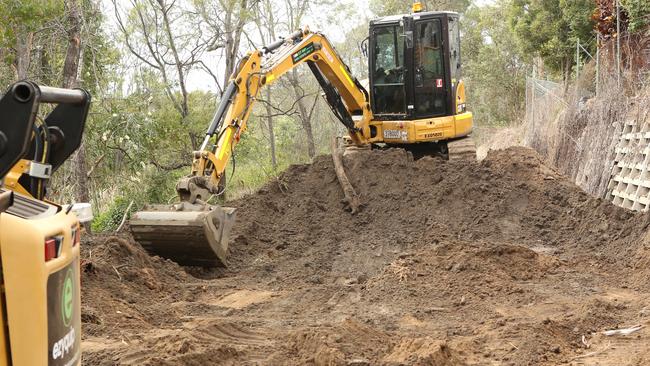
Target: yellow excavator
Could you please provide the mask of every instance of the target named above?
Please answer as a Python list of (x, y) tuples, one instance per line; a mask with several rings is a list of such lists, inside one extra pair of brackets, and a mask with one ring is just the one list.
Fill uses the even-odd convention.
[(325, 35), (305, 28), (258, 50), (250, 52), (240, 61), (231, 77), (199, 150), (194, 152), (191, 174), (179, 181), (176, 188), (181, 202), (171, 206), (151, 206), (132, 215), (130, 227), (135, 239), (150, 253), (171, 259), (182, 265), (207, 266), (225, 265), (229, 233), (234, 221), (234, 209), (206, 204), (211, 196), (222, 194), (226, 166), (242, 134), (246, 131), (248, 119), (261, 88), (274, 82), (284, 74), (301, 64), (307, 64), (323, 91), (324, 97), (334, 114), (347, 130), (350, 144), (365, 147), (383, 145), (409, 148), (416, 154), (430, 154), (450, 158), (475, 155), (475, 148), (470, 136), (473, 125), (472, 113), (466, 110), (464, 84), (460, 77), (461, 66), (459, 14), (451, 12), (423, 12), (420, 4), (416, 3), (411, 14), (383, 17), (370, 22), (368, 40), (364, 44), (367, 51), (369, 68), (369, 91), (355, 78)]
[[(0, 99), (0, 252), (2, 285), (0, 295), (0, 365), (80, 365), (81, 358), (80, 274), (79, 270), (80, 220), (74, 205), (62, 206), (44, 199), (49, 178), (70, 156), (79, 147), (90, 103), (90, 95), (85, 91), (47, 87), (24, 81), (13, 84)], [(42, 104), (52, 105), (46, 117), (42, 119), (39, 113)]]

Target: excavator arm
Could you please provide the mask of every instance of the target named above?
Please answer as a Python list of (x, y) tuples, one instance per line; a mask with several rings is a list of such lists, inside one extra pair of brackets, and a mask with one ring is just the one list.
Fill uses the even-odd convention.
[(346, 128), (353, 143), (360, 145), (367, 144), (370, 133), (369, 123), (372, 119), (368, 93), (355, 78), (351, 76), (348, 68), (325, 36), (305, 29), (295, 32), (285, 39), (249, 53), (240, 61), (229, 81), (199, 149), (193, 152), (193, 161), (190, 175), (180, 179), (176, 187), (181, 202), (174, 205), (154, 205), (134, 214), (130, 221), (130, 228), (135, 238), (148, 252), (172, 259), (181, 265), (204, 266), (225, 265), (230, 231), (234, 221), (235, 209), (207, 204), (211, 196), (221, 194), (225, 186), (225, 169), (242, 135), (246, 130), (251, 111), (262, 88), (274, 82), (284, 74), (301, 64), (307, 63), (323, 90), (327, 101), (336, 116)]
[[(324, 34), (315, 33), (306, 29), (295, 32), (285, 39), (249, 53), (241, 60), (231, 78), (222, 97), (221, 102), (208, 128), (203, 142), (199, 150), (193, 153), (192, 173), (178, 183), (177, 190), (182, 201), (194, 203), (198, 200), (205, 201), (212, 195), (221, 193), (223, 187), (220, 183), (229, 160), (242, 134), (247, 130), (247, 123), (253, 106), (262, 88), (276, 81), (284, 74), (303, 63), (307, 64), (323, 90), (325, 98), (335, 115), (347, 129), (351, 140), (358, 145), (368, 144), (366, 136), (370, 136), (369, 123), (372, 118), (368, 93), (350, 73), (349, 69)], [(358, 117), (356, 124), (353, 116)]]

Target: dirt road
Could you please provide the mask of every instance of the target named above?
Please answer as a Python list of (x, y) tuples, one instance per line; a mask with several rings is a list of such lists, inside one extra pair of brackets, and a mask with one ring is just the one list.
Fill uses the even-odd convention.
[(180, 268), (172, 262), (150, 257), (127, 237), (95, 237), (84, 243), (82, 287), (85, 365), (238, 365), (242, 364), (389, 365), (650, 365), (650, 332), (646, 328), (627, 336), (604, 336), (602, 330), (650, 324), (650, 244), (645, 234), (649, 221), (647, 215), (635, 214), (590, 197), (540, 161), (535, 153), (522, 147), (492, 153), (483, 162), (449, 162), (433, 159), (412, 160), (403, 150), (358, 152), (345, 166), (365, 205), (357, 216), (343, 211), (342, 195), (329, 157), (320, 157), (311, 165), (294, 166), (254, 195), (228, 204), (239, 208), (228, 269), (210, 271)]

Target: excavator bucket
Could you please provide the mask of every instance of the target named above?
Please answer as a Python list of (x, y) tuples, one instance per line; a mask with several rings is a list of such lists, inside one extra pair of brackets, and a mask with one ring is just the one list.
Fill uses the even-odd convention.
[(130, 219), (130, 228), (135, 240), (141, 244), (145, 250), (151, 254), (170, 259), (181, 265), (206, 267), (225, 266), (230, 232), (235, 220), (235, 209), (213, 205), (201, 204), (191, 204), (187, 202), (183, 202), (173, 205), (156, 205), (145, 207), (145, 210), (135, 213)]

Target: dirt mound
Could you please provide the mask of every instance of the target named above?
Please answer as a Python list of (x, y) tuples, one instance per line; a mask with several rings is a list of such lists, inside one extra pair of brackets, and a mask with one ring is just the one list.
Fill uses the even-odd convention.
[(384, 357), (382, 361), (388, 365), (402, 365), (406, 364), (417, 365), (452, 366), (462, 366), (466, 364), (456, 356), (454, 351), (448, 347), (446, 343), (437, 340), (433, 340), (427, 337), (422, 338), (402, 340), (388, 356)]
[(646, 216), (634, 214), (589, 196), (541, 161), (536, 153), (523, 147), (491, 152), (483, 161), (446, 161), (430, 158), (415, 160), (402, 149), (359, 151), (345, 158), (346, 170), (364, 205), (356, 216), (344, 210), (343, 196), (329, 156), (317, 157), (312, 164), (292, 166), (253, 195), (227, 203), (239, 209), (232, 236), (228, 268), (212, 271), (183, 269), (168, 261), (150, 257), (127, 238), (97, 238), (84, 245), (84, 328), (87, 364), (202, 364), (219, 358), (221, 364), (416, 364), (439, 365), (486, 364), (559, 364), (587, 352), (581, 337), (606, 328), (640, 320), (649, 269), (637, 270), (646, 260), (644, 233), (648, 223)]
[(95, 335), (128, 329), (148, 328), (162, 323), (165, 317), (173, 318), (179, 315), (168, 308), (160, 308), (160, 303), (169, 303), (187, 297), (180, 285), (192, 278), (174, 262), (150, 256), (136, 243), (135, 244), (129, 236), (120, 236), (92, 237), (91, 241), (85, 240), (82, 246), (82, 296), (85, 300), (82, 304), (82, 320), (84, 324), (84, 334)]
[[(545, 166), (537, 154), (528, 149), (517, 147), (490, 153), (483, 162), (448, 162), (430, 158), (414, 161), (404, 150), (370, 151), (358, 152), (346, 162), (348, 174), (366, 207), (356, 217), (343, 213), (342, 193), (337, 183), (330, 157), (320, 157), (311, 165), (292, 166), (275, 181), (266, 185), (257, 194), (228, 204), (239, 207), (230, 263), (232, 271), (251, 269), (250, 262), (268, 263), (267, 270), (251, 274), (265, 276), (274, 271), (274, 257), (294, 258), (298, 264), (319, 275), (344, 276), (352, 271), (363, 272), (366, 276), (379, 272), (387, 263), (385, 253), (396, 255), (452, 239), (468, 241), (489, 241), (544, 253), (568, 253), (576, 256), (592, 251), (610, 254), (621, 254), (629, 249), (629, 245), (612, 245), (620, 239), (637, 238), (639, 223), (643, 219), (627, 211), (616, 209), (606, 202), (591, 198), (553, 170)], [(519, 261), (515, 261), (507, 266), (506, 270), (514, 271)]]

